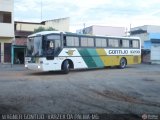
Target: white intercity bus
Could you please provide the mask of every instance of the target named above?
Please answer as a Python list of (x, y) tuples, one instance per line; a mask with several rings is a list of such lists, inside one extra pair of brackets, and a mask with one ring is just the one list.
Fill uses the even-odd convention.
[(105, 36), (99, 36), (85, 35), (72, 33), (53, 31), (45, 31), (37, 33), (28, 36), (27, 45), (27, 50), (25, 60), (25, 67), (32, 70), (47, 71), (58, 71), (60, 70), (64, 72), (64, 73), (68, 73), (70, 69), (77, 69), (98, 68), (103, 68), (107, 66), (117, 66), (122, 69), (126, 67), (126, 65), (133, 64), (137, 64), (141, 63), (141, 42), (139, 38), (135, 37), (127, 37)]

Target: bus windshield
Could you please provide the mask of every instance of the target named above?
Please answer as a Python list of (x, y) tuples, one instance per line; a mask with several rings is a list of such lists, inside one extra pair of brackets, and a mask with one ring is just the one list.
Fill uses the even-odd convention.
[[(38, 56), (36, 57), (40, 56), (38, 57), (42, 56), (40, 57), (44, 56), (45, 57), (50, 56), (54, 56), (59, 52), (61, 44), (60, 39), (60, 35), (49, 35), (42, 37), (43, 36), (37, 36), (28, 38), (27, 45), (27, 52), (26, 56), (30, 57), (31, 56)], [(42, 39), (43, 38), (43, 41)]]
[(60, 35), (47, 35), (45, 41), (45, 55), (47, 56), (51, 56), (55, 55), (59, 52), (61, 44), (60, 39)]
[(28, 38), (27, 43), (27, 56), (42, 56), (43, 55), (42, 52), (43, 52), (42, 49), (42, 37), (40, 36), (35, 36), (37, 37)]

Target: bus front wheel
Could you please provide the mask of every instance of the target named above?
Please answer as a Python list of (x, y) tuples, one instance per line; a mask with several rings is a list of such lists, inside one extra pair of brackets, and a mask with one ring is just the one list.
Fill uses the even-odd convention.
[(69, 67), (70, 69), (69, 62), (70, 61), (66, 60), (63, 62), (62, 68), (62, 72), (65, 74), (68, 74), (69, 72)]
[(127, 62), (125, 58), (121, 58), (119, 67), (120, 69), (124, 69), (126, 67), (127, 63)]

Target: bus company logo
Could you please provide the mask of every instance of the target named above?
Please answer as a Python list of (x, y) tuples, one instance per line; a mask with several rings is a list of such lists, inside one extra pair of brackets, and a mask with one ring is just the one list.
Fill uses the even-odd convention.
[(128, 54), (128, 50), (109, 50), (109, 54), (112, 55), (125, 55), (126, 54), (127, 55)]
[(142, 116), (142, 120), (147, 120), (148, 118), (147, 114), (143, 114)]
[(68, 52), (65, 52), (70, 56), (72, 56), (75, 50), (68, 50)]

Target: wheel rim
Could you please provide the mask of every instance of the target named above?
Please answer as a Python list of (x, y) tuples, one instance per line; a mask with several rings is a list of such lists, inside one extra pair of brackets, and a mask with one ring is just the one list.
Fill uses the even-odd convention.
[(121, 66), (123, 69), (126, 65), (126, 63), (124, 59), (123, 58), (121, 62)]
[(67, 64), (67, 69), (69, 69), (69, 64)]

